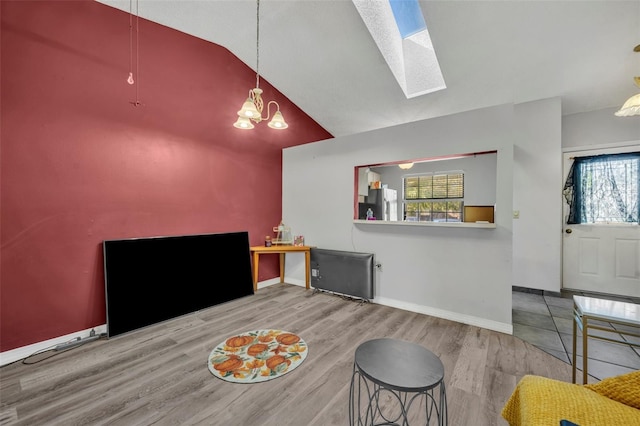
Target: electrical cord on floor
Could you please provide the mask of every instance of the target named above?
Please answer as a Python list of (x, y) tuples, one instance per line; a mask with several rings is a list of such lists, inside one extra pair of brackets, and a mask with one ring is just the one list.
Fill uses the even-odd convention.
[[(83, 338), (77, 337), (68, 341), (43, 349), (32, 354), (22, 360), (22, 364), (27, 365), (32, 365), (36, 364), (60, 354), (77, 348), (95, 340), (106, 337), (106, 333), (96, 334), (94, 330), (92, 330), (90, 336)], [(53, 352), (48, 356), (29, 363), (28, 360), (33, 357), (47, 352)]]
[[(56, 345), (46, 348), (42, 349), (31, 354), (25, 358), (21, 360), (23, 365), (33, 365), (39, 363), (76, 347), (76, 346), (71, 347), (65, 350), (56, 350)], [(39, 355), (47, 353), (48, 352), (52, 352), (47, 356), (31, 362), (30, 359)]]
[(359, 302), (360, 306), (364, 304), (369, 303), (369, 300), (350, 296), (326, 290), (315, 288), (314, 289), (312, 295), (316, 293), (322, 293), (341, 298), (341, 299), (354, 302)]
[[(22, 359), (4, 365), (0, 367), (1, 368), (20, 362), (25, 365), (33, 365), (41, 362), (60, 354), (84, 345), (90, 342), (101, 338), (106, 337), (106, 333), (97, 334), (92, 329), (90, 335), (84, 338), (76, 337), (68, 341), (47, 347), (39, 350)], [(32, 361), (30, 359), (46, 353), (51, 352), (48, 356)]]

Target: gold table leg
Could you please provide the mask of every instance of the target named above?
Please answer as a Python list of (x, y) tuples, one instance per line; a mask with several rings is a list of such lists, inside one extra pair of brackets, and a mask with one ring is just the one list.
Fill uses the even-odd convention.
[(279, 256), (280, 279), (280, 283), (284, 283), (285, 269), (285, 253), (280, 253)]
[(583, 341), (582, 343), (583, 349), (582, 353), (583, 359), (583, 384), (587, 384), (587, 378), (588, 358), (587, 347), (588, 335), (587, 331), (588, 325), (588, 319), (583, 314), (582, 319), (582, 337)]
[(254, 252), (253, 257), (253, 284), (254, 294), (257, 290), (258, 275), (259, 267), (259, 254), (258, 252)]
[(573, 348), (572, 355), (572, 383), (576, 383), (576, 375), (577, 367), (576, 363), (577, 359), (576, 351), (577, 347), (577, 327), (578, 317), (576, 307), (574, 302), (573, 323), (573, 335), (572, 350)]

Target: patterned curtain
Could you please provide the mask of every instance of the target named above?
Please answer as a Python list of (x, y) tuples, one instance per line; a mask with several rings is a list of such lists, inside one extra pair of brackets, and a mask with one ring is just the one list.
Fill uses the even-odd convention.
[(570, 209), (566, 224), (619, 222), (617, 223), (638, 223), (640, 219), (638, 204), (640, 188), (639, 178), (640, 160), (640, 152), (600, 155), (575, 158), (568, 175), (563, 192)]

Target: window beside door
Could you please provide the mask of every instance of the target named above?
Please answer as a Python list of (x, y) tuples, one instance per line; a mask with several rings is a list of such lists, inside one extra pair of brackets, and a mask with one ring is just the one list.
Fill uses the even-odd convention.
[(568, 175), (563, 192), (569, 206), (569, 213), (566, 220), (566, 224), (613, 224), (624, 223), (639, 224), (639, 212), (638, 203), (640, 187), (640, 151), (631, 153), (613, 154), (579, 157), (575, 158)]

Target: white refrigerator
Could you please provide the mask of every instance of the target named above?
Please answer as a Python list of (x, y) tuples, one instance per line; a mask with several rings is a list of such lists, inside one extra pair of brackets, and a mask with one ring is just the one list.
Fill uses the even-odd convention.
[(398, 221), (398, 205), (397, 190), (385, 188), (381, 189), (370, 189), (367, 199), (367, 203), (375, 204), (374, 212), (375, 220)]

